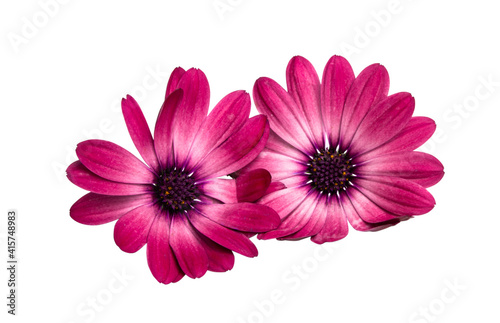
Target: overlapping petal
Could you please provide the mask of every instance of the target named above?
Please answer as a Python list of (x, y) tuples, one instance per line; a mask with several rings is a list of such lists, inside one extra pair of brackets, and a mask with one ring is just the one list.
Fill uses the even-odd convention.
[(67, 168), (67, 177), (72, 183), (86, 190), (99, 194), (123, 196), (124, 195), (135, 195), (139, 194), (150, 193), (151, 189), (149, 185), (141, 184), (132, 184), (110, 181), (95, 174), (88, 169), (79, 161), (75, 161)]
[(364, 69), (355, 79), (348, 92), (345, 102), (341, 121), (340, 134), (340, 147), (343, 152), (348, 148), (357, 130), (359, 125), (364, 118), (371, 107), (387, 96), (389, 88), (389, 77), (386, 69), (381, 64), (373, 64)]
[(329, 140), (330, 147), (336, 147), (339, 140), (340, 124), (346, 98), (350, 88), (355, 78), (354, 73), (350, 64), (344, 57), (334, 55), (328, 62), (325, 67), (323, 74), (321, 88), (321, 109), (324, 128)]
[(154, 182), (155, 176), (153, 172), (143, 163), (136, 157), (125, 149), (111, 142), (103, 140), (88, 140), (78, 144), (76, 150), (76, 154), (83, 165), (95, 174), (111, 181), (126, 183), (141, 184), (149, 184)]
[(274, 132), (284, 140), (293, 146), (299, 148), (302, 152), (307, 152), (312, 149), (312, 136), (304, 114), (303, 109), (299, 108), (289, 93), (284, 90), (281, 86), (271, 79), (262, 77), (255, 82), (253, 93), (253, 97), (258, 111), (268, 117), (270, 124)]
[(287, 67), (286, 76), (288, 93), (292, 96), (298, 107), (302, 110), (309, 127), (315, 147), (323, 147), (325, 143), (324, 138), (321, 110), (320, 82), (317, 74), (311, 63), (306, 59), (300, 56), (295, 56), (290, 61)]
[(240, 169), (256, 158), (265, 146), (269, 132), (269, 124), (265, 116), (259, 115), (248, 120), (243, 127), (228, 138), (225, 142), (215, 149), (206, 157), (198, 168), (194, 172), (196, 177), (200, 179), (217, 177), (229, 174)]
[(156, 216), (160, 211), (156, 205), (152, 204), (146, 204), (130, 211), (121, 217), (120, 218), (115, 225), (114, 230), (114, 236), (115, 242), (120, 249), (126, 252), (131, 253), (137, 252), (140, 249), (146, 244), (151, 226)]
[(170, 223), (171, 219), (169, 215), (165, 213), (160, 213), (156, 218), (150, 230), (147, 242), (147, 257), (148, 265), (154, 277), (160, 282), (166, 284), (174, 282), (180, 277), (185, 276), (182, 271), (170, 246), (169, 237), (170, 239)]
[(144, 116), (138, 104), (133, 97), (127, 95), (127, 99), (122, 99), (122, 112), (131, 138), (140, 154), (148, 165), (157, 172), (159, 171), (159, 165), (154, 146), (153, 139), (151, 132)]
[(70, 214), (71, 218), (80, 223), (90, 225), (98, 225), (107, 223), (118, 219), (131, 210), (138, 207), (152, 202), (152, 196), (148, 194), (121, 196), (104, 195), (92, 193), (88, 193), (74, 203), (70, 209)]

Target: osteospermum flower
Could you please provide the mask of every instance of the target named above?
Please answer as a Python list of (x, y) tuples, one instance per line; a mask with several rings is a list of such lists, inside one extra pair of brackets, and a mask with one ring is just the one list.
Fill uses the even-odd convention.
[(348, 234), (348, 221), (355, 230), (366, 231), (380, 230), (413, 216), (429, 212), (435, 205), (434, 197), (425, 189), (439, 182), (444, 173), (442, 164), (430, 154), (413, 151), (427, 140), (435, 130), (435, 123), (427, 117), (412, 117), (415, 100), (409, 93), (398, 93), (388, 96), (389, 78), (386, 69), (378, 64), (370, 65), (355, 78), (352, 68), (343, 57), (333, 56), (326, 65), (321, 83), (311, 63), (298, 55), (289, 62), (286, 75), (288, 92), (271, 79), (263, 77), (256, 81), (253, 94), (257, 109), (269, 117), (271, 132), (266, 147), (256, 160), (244, 169), (241, 173), (257, 168), (264, 168), (270, 171), (274, 179), (284, 183), (288, 188), (263, 197), (259, 203), (273, 207), (281, 217), (282, 223), (277, 229), (258, 235), (262, 239), (277, 239), (292, 240), (310, 237), (316, 243), (339, 240)]
[(165, 101), (159, 113), (154, 130), (154, 141), (139, 104), (130, 96), (122, 100), (122, 111), (131, 137), (145, 164), (122, 147), (104, 140), (90, 140), (79, 143), (76, 150), (79, 159), (67, 168), (68, 179), (78, 186), (91, 192), (81, 198), (71, 207), (70, 214), (73, 219), (84, 224), (97, 225), (117, 220), (114, 229), (114, 241), (123, 251), (131, 253), (138, 251), (147, 243), (147, 259), (151, 272), (158, 281), (165, 284), (178, 281), (185, 275), (194, 278), (202, 277), (208, 270), (222, 272), (231, 269), (234, 263), (233, 251), (248, 257), (257, 256), (257, 249), (248, 237), (251, 233), (268, 231), (277, 227), (280, 221), (279, 216), (269, 207), (248, 202), (281, 187), (272, 185), (268, 171), (257, 170), (249, 176), (237, 180), (218, 178), (244, 167), (260, 153), (268, 139), (269, 127), (266, 117), (261, 115), (249, 119), (250, 107), (250, 96), (243, 91), (236, 91), (223, 98), (208, 116), (209, 86), (205, 75), (198, 69), (184, 70), (178, 67), (171, 75), (167, 88)]

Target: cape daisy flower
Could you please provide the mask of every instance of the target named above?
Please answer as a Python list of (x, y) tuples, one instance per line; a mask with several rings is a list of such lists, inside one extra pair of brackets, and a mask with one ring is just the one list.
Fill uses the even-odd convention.
[(413, 216), (429, 212), (435, 206), (435, 200), (426, 188), (436, 184), (444, 174), (442, 164), (430, 154), (412, 151), (423, 144), (435, 131), (435, 123), (427, 117), (412, 117), (415, 101), (409, 93), (396, 93), (388, 96), (389, 78), (386, 69), (379, 64), (368, 66), (356, 78), (349, 63), (343, 57), (333, 56), (326, 65), (321, 82), (311, 63), (301, 56), (290, 59), (286, 73), (287, 91), (270, 78), (261, 77), (256, 81), (253, 92), (254, 100), (259, 112), (268, 116), (271, 128), (270, 136), (264, 151), (249, 165), (241, 173), (257, 168), (264, 168), (270, 171), (274, 179), (284, 183), (287, 188), (263, 197), (259, 203), (275, 208), (283, 221), (277, 229), (259, 235), (259, 239), (273, 239), (293, 240), (309, 237), (316, 243), (339, 240), (348, 234), (348, 221), (354, 229), (362, 231), (380, 230)]
[(210, 87), (203, 72), (196, 69), (185, 70), (178, 68), (173, 71), (167, 86), (165, 101), (159, 113), (154, 130), (154, 140), (140, 107), (130, 95), (122, 101), (122, 110), (129, 133), (136, 147), (146, 164), (122, 147), (104, 140), (89, 140), (79, 143), (76, 152), (79, 159), (67, 168), (68, 179), (79, 187), (91, 191), (71, 206), (70, 216), (78, 222), (91, 225), (102, 224), (117, 220), (114, 229), (115, 243), (125, 252), (134, 253), (147, 244), (147, 259), (150, 270), (158, 281), (166, 284), (179, 281), (184, 275), (194, 278), (202, 277), (208, 270), (219, 272), (230, 270), (234, 263), (233, 251), (248, 257), (257, 256), (257, 249), (248, 237), (249, 233), (264, 232), (277, 227), (280, 222), (279, 216), (269, 207), (248, 202), (281, 187), (271, 184), (269, 172), (257, 170), (245, 178), (235, 180), (219, 178), (242, 168), (259, 154), (268, 139), (269, 125), (265, 116), (260, 115), (249, 119), (250, 107), (250, 96), (242, 90), (230, 93), (217, 104), (208, 116)]

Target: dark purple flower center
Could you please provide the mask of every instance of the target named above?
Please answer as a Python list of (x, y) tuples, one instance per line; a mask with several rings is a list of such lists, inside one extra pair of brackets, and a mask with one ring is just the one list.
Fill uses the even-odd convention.
[(321, 150), (312, 156), (311, 160), (308, 164), (307, 174), (308, 174), (312, 186), (324, 193), (335, 193), (338, 191), (346, 189), (353, 174), (353, 167), (350, 159), (345, 153), (343, 154), (335, 151), (331, 151), (327, 148)]
[(158, 196), (160, 202), (164, 208), (171, 212), (182, 212), (192, 208), (200, 194), (199, 190), (196, 186), (194, 178), (184, 171), (173, 169), (168, 169), (163, 171), (158, 178), (156, 185), (156, 189)]

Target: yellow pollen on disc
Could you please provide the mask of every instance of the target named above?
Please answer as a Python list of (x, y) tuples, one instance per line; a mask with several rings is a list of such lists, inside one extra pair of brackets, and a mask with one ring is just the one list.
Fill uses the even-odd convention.
[(312, 170), (316, 172), (318, 170), (315, 168)]
[(169, 192), (165, 192), (165, 195), (169, 195), (170, 193)]
[(168, 190), (172, 190), (172, 187), (168, 187)]

